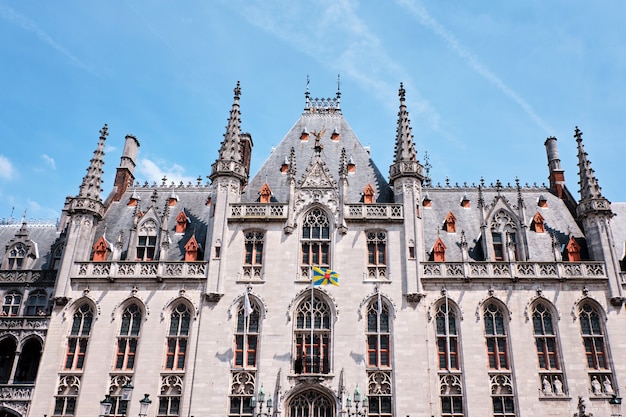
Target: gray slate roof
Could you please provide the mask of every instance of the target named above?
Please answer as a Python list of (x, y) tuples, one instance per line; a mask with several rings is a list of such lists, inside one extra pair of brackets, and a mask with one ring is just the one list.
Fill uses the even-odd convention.
[[(129, 188), (118, 202), (113, 202), (108, 208), (103, 219), (98, 225), (94, 242), (104, 235), (106, 240), (112, 245), (123, 231), (123, 252), (122, 257), (123, 261), (129, 245), (130, 231), (133, 225), (135, 207), (127, 205), (133, 193), (140, 198), (138, 205), (141, 211), (145, 214), (153, 205), (151, 198), (153, 192), (157, 190), (157, 199), (154, 206), (161, 217), (169, 197), (174, 193), (179, 198), (175, 206), (169, 207), (169, 215), (167, 223), (167, 228), (170, 239), (169, 261), (179, 261), (184, 259), (185, 251), (184, 247), (194, 233), (203, 250), (207, 232), (207, 221), (210, 207), (206, 205), (207, 200), (211, 193), (211, 188), (202, 186), (172, 188), (166, 187), (146, 187), (134, 189)], [(175, 234), (176, 218), (183, 209), (191, 222), (187, 225), (186, 234)]]
[[(28, 231), (29, 239), (36, 244), (38, 256), (30, 269), (36, 270), (51, 269), (52, 253), (52, 248), (57, 242), (61, 235), (57, 230), (57, 225), (49, 223), (43, 224), (27, 224), (26, 226)], [(8, 225), (0, 225), (0, 265), (4, 265), (6, 254), (7, 245), (15, 236), (21, 227), (21, 223)]]
[[(424, 220), (425, 249), (429, 254), (439, 236), (446, 246), (446, 261), (461, 261), (461, 250), (459, 244), (461, 240), (461, 230), (465, 232), (470, 257), (479, 261), (480, 245), (478, 241), (481, 235), (481, 216), (478, 204), (478, 188), (430, 188), (425, 190), (432, 203), (432, 208), (419, 207), (422, 211)], [(552, 246), (551, 233), (554, 233), (561, 245), (568, 243), (570, 231), (575, 238), (583, 238), (583, 233), (562, 200), (552, 194), (546, 188), (522, 188), (521, 192), (525, 207), (526, 218), (522, 220), (527, 227), (528, 244), (531, 262), (549, 262), (554, 261)], [(537, 233), (531, 230), (530, 225), (536, 212), (540, 213), (544, 218), (547, 233)], [(511, 207), (517, 207), (517, 190), (513, 188), (505, 188), (499, 193), (507, 199)], [(443, 228), (446, 217), (451, 210), (456, 219), (456, 233), (447, 233)], [(496, 188), (483, 190), (483, 197), (486, 205), (491, 205), (498, 194)], [(546, 197), (548, 204), (547, 208), (538, 208), (538, 201), (540, 196)], [(461, 201), (466, 193), (470, 201), (470, 208), (461, 208)], [(517, 215), (518, 211), (513, 209), (513, 214)], [(489, 207), (486, 212), (489, 216)]]
[[(359, 141), (356, 135), (340, 112), (333, 113), (304, 113), (297, 121), (274, 150), (260, 169), (245, 188), (242, 198), (242, 202), (251, 202), (258, 201), (259, 197), (258, 192), (266, 181), (269, 186), (275, 200), (279, 202), (287, 202), (289, 194), (289, 184), (287, 175), (279, 171), (285, 159), (289, 157), (291, 148), (295, 149), (296, 167), (296, 181), (301, 181), (306, 170), (313, 159), (315, 140), (312, 132), (326, 131), (321, 139), (321, 143), (324, 147), (320, 154), (335, 182), (339, 182), (339, 169), (340, 159), (342, 148), (346, 148), (346, 156), (348, 160), (352, 159), (356, 166), (356, 173), (348, 175), (348, 184), (347, 203), (356, 203), (361, 201), (363, 191), (369, 182), (375, 190), (376, 201), (380, 203), (393, 202), (393, 194), (385, 178), (378, 169), (370, 157), (369, 151)], [(310, 133), (308, 142), (300, 140), (302, 132), (305, 128)], [(340, 135), (340, 139), (336, 141), (331, 140), (331, 135), (335, 129)], [(393, 147), (393, 138), (388, 145)]]

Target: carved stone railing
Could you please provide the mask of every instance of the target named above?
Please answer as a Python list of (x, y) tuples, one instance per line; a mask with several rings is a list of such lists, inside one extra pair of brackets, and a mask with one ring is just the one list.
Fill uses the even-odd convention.
[(251, 280), (261, 280), (263, 277), (262, 266), (252, 265), (244, 265), (242, 268), (241, 279), (246, 281)]
[(79, 262), (75, 263), (75, 270), (73, 276), (79, 278), (107, 279), (112, 281), (118, 279), (131, 279), (143, 278), (148, 279), (153, 278), (158, 280), (182, 278), (186, 279), (193, 278), (201, 279), (206, 277), (208, 268), (208, 262), (169, 262), (165, 261), (161, 262), (139, 262), (117, 261), (112, 261), (108, 262)]
[(0, 316), (0, 330), (20, 331), (47, 330), (49, 326), (50, 321), (49, 317), (45, 316), (38, 317), (36, 316)]
[(383, 220), (394, 221), (403, 221), (403, 206), (400, 204), (349, 204), (346, 216), (346, 220), (375, 220), (379, 221)]
[(0, 283), (48, 283), (53, 284), (56, 278), (57, 272), (56, 270), (0, 270)]
[(460, 278), (467, 279), (478, 278), (541, 279), (606, 279), (607, 276), (604, 263), (600, 262), (469, 262), (465, 263), (459, 262), (422, 262), (422, 278)]
[(231, 204), (230, 207), (229, 220), (247, 220), (254, 219), (275, 220), (284, 221), (287, 217), (287, 205), (283, 203), (238, 203), (236, 204)]
[(14, 384), (8, 385), (2, 384), (0, 387), (0, 400), (5, 401), (30, 401), (34, 387), (32, 384), (24, 385), (18, 384)]

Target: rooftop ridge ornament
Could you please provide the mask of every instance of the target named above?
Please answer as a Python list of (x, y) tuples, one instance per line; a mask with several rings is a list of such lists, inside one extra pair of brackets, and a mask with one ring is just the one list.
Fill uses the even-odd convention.
[(335, 98), (311, 98), (309, 88), (310, 79), (307, 74), (307, 80), (305, 94), (305, 104), (304, 113), (313, 114), (328, 114), (341, 113), (340, 102), (340, 96), (341, 98), (339, 75), (337, 83), (338, 89)]

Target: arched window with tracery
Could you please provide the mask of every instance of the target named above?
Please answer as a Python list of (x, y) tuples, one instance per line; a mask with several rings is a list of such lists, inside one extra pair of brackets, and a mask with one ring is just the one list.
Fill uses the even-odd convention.
[(79, 370), (83, 369), (87, 350), (88, 341), (92, 327), (93, 317), (93, 312), (89, 303), (84, 303), (76, 309), (73, 318), (72, 325), (69, 337), (65, 362), (65, 369)]
[(332, 333), (332, 313), (328, 304), (319, 296), (315, 294), (313, 297), (309, 296), (304, 298), (300, 303), (295, 311), (294, 346), (294, 361), (293, 366), (295, 374), (326, 374), (330, 372), (331, 361), (330, 361)]
[(185, 362), (187, 350), (187, 345), (190, 327), (191, 313), (186, 304), (181, 302), (175, 308), (171, 313), (169, 330), (167, 340), (167, 348), (165, 366), (165, 370), (183, 370), (185, 366)]
[(10, 248), (8, 252), (8, 269), (13, 270), (18, 270), (23, 269), (24, 265), (24, 261), (26, 257), (27, 251), (26, 246), (22, 243), (17, 243)]
[(256, 302), (248, 299), (250, 301), (242, 301), (238, 309), (237, 318), (237, 324), (235, 332), (235, 349), (234, 366), (240, 368), (256, 368), (257, 362), (257, 353), (260, 327), (259, 318), (259, 308)]
[(137, 238), (136, 255), (136, 259), (140, 261), (148, 261), (155, 260), (157, 255), (157, 237), (158, 227), (156, 223), (153, 219), (147, 219), (140, 225)]
[(533, 331), (538, 360), (540, 390), (543, 395), (548, 396), (561, 396), (566, 394), (565, 382), (561, 366), (559, 343), (551, 309), (548, 305), (543, 302), (538, 302), (533, 306), (532, 315)]
[(440, 391), (441, 413), (441, 417), (460, 417), (464, 416), (462, 375), (461, 360), (459, 353), (459, 336), (456, 310), (451, 307), (451, 303), (446, 296), (444, 301), (440, 302), (436, 310), (435, 318)]
[(367, 369), (368, 383), (367, 396), (369, 403), (368, 407), (369, 417), (383, 417), (392, 415), (392, 385), (391, 334), (391, 328), (389, 308), (378, 293), (378, 298), (372, 300), (367, 306), (367, 326), (366, 331), (367, 347)]
[(314, 208), (305, 215), (303, 221), (301, 239), (301, 264), (303, 268), (303, 276), (309, 276), (309, 268), (313, 266), (330, 267), (330, 223), (328, 217), (322, 209), (318, 208)]
[(508, 338), (507, 327), (505, 320), (505, 311), (500, 305), (492, 301), (485, 304), (483, 311), (485, 336), (486, 340), (491, 396), (494, 417), (517, 417), (516, 409), (513, 376), (510, 370), (510, 364), (508, 348), (509, 344)]
[(116, 359), (114, 368), (117, 370), (133, 370), (136, 356), (142, 317), (142, 313), (139, 307), (134, 303), (125, 308), (122, 317), (120, 329), (118, 337), (117, 346)]
[(308, 390), (295, 395), (289, 402), (289, 417), (335, 417), (335, 405), (331, 398), (316, 390)]
[(593, 303), (589, 301), (584, 301), (578, 307), (578, 312), (584, 349), (587, 361), (587, 369), (589, 377), (590, 390), (594, 396), (609, 396), (614, 394), (615, 383), (611, 368), (611, 362), (609, 357), (608, 346), (603, 320), (603, 316), (599, 308)]

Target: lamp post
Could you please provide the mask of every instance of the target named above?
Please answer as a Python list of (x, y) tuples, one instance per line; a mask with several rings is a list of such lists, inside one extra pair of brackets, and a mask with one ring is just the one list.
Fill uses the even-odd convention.
[[(259, 391), (258, 398), (253, 396), (250, 400), (250, 406), (253, 411), (253, 415), (257, 417), (270, 417), (272, 414), (272, 408), (273, 404), (272, 399), (272, 394), (266, 401), (265, 396), (265, 391), (262, 385)], [(267, 412), (263, 412), (263, 403), (267, 401)], [(255, 413), (255, 409), (258, 404), (258, 413)]]
[(612, 395), (611, 399), (609, 399), (608, 403), (610, 404), (611, 408), (611, 417), (622, 417), (621, 410), (622, 399), (617, 393)]
[[(364, 396), (362, 400), (361, 399), (361, 393), (357, 385), (353, 394), (354, 404), (354, 410), (350, 409), (352, 405), (352, 400), (349, 394), (346, 400), (347, 412), (348, 416), (364, 417), (368, 414), (369, 402), (367, 396)], [(361, 402), (362, 402), (362, 409), (359, 408)]]
[(100, 408), (99, 417), (106, 417), (110, 415), (111, 410), (113, 403), (113, 402), (110, 397), (110, 395), (105, 395), (105, 399), (100, 402)]
[(139, 417), (147, 417), (147, 412), (148, 408), (152, 402), (149, 398), (149, 394), (144, 394), (144, 398), (139, 401), (140, 405)]
[(122, 403), (120, 406), (120, 410), (125, 417), (128, 405), (128, 404), (131, 398), (132, 392), (134, 388), (130, 381), (127, 381), (121, 388), (121, 393), (120, 402)]

